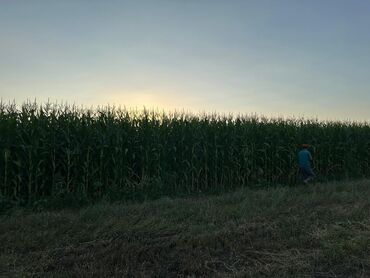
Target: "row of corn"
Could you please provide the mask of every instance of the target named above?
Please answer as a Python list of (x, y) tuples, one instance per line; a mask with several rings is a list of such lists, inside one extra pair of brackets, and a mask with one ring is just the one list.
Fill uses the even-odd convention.
[(154, 196), (186, 194), (198, 192), (226, 191), (237, 187), (273, 184), (295, 184), (297, 180), (297, 153), (300, 143), (309, 143), (314, 157), (316, 173), (321, 180), (352, 178), (365, 178), (370, 176), (370, 125), (366, 123), (344, 122), (322, 122), (317, 120), (295, 119), (270, 119), (254, 116), (227, 116), (212, 114), (193, 115), (186, 113), (168, 113), (144, 110), (140, 111), (111, 107), (88, 109), (68, 105), (46, 104), (40, 105), (28, 102), (21, 106), (0, 103), (0, 196), (20, 200), (35, 200), (58, 194), (74, 193), (98, 199), (109, 193), (124, 197), (139, 194)]

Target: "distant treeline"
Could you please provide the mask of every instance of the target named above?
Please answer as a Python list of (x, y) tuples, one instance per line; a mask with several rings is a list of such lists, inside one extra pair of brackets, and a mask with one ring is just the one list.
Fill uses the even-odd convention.
[(86, 109), (65, 105), (26, 103), (20, 107), (2, 103), (0, 109), (0, 197), (26, 201), (73, 193), (93, 199), (109, 196), (113, 198), (138, 198), (229, 190), (237, 187), (273, 184), (295, 184), (297, 180), (297, 151), (301, 143), (311, 143), (315, 164), (315, 171), (321, 180), (370, 177), (370, 127), (368, 123), (334, 122), (321, 122), (317, 120), (295, 119), (272, 119), (250, 116), (225, 116), (214, 114), (195, 115), (186, 113), (164, 113), (153, 111), (140, 111), (112, 108)]

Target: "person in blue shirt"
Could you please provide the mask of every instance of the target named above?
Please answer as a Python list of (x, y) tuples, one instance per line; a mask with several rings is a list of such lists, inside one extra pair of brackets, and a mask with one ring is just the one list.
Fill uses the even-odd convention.
[(312, 156), (309, 150), (308, 151), (309, 145), (307, 144), (303, 144), (301, 149), (298, 154), (299, 166), (299, 171), (302, 181), (306, 184), (310, 181), (314, 179), (315, 175), (312, 169), (312, 165), (313, 159), (312, 161)]

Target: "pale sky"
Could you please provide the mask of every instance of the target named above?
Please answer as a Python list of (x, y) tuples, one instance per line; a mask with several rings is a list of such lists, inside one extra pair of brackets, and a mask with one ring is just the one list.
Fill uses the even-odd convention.
[(131, 107), (146, 107), (163, 109), (228, 113), (263, 114), (267, 116), (301, 116), (334, 119), (370, 120), (370, 1), (362, 0), (145, 0), (0, 0), (0, 96), (4, 102), (14, 100), (19, 104), (27, 99), (58, 102), (64, 101), (86, 106), (112, 104)]

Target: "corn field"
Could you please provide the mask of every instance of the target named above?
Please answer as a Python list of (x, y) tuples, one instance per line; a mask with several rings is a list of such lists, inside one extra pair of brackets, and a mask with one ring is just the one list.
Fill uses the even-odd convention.
[(297, 151), (301, 143), (311, 143), (315, 164), (315, 172), (321, 180), (370, 177), (370, 127), (368, 123), (334, 122), (321, 122), (317, 120), (293, 119), (272, 119), (250, 116), (223, 116), (214, 114), (194, 115), (186, 113), (167, 113), (121, 109), (111, 107), (88, 109), (65, 105), (48, 104), (40, 105), (28, 102), (19, 107), (14, 104), (0, 104), (0, 196), (20, 200), (35, 200), (58, 194), (76, 193), (93, 198), (101, 198), (109, 193), (128, 197), (137, 194), (152, 196), (170, 195), (229, 190), (237, 187), (268, 184), (295, 184), (297, 180)]

